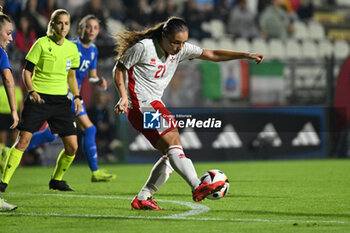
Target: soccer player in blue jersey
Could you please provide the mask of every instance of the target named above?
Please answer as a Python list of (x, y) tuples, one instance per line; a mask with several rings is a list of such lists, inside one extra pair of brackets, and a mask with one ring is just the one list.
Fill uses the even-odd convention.
[[(8, 97), (8, 101), (11, 109), (11, 114), (13, 121), (13, 123), (10, 128), (13, 129), (18, 125), (19, 119), (16, 108), (15, 93), (15, 85), (11, 70), (11, 68), (9, 64), (9, 60), (7, 54), (4, 50), (8, 44), (12, 41), (12, 37), (13, 27), (11, 20), (8, 16), (2, 13), (2, 6), (0, 6), (0, 71), (2, 78), (6, 91)], [(17, 206), (8, 203), (0, 197), (0, 210), (13, 210), (17, 208)], [(0, 164), (3, 165), (2, 161), (0, 162)], [(1, 155), (1, 160), (2, 160), (2, 156)], [(2, 171), (2, 167), (0, 168)], [(1, 152), (1, 145), (0, 150)], [(1, 195), (1, 190), (0, 193)]]
[[(107, 81), (102, 77), (98, 77), (97, 72), (97, 62), (98, 50), (93, 42), (99, 33), (99, 21), (97, 17), (93, 15), (87, 15), (81, 19), (78, 25), (78, 37), (71, 40), (77, 46), (80, 56), (80, 64), (79, 69), (76, 70), (76, 76), (79, 90), (84, 79), (84, 78), (88, 76), (89, 82), (100, 86), (105, 89), (107, 88)], [(95, 142), (96, 128), (88, 117), (83, 101), (82, 101), (83, 110), (77, 115), (75, 120), (79, 129), (81, 129), (83, 134), (82, 139), (83, 152), (87, 159), (92, 175), (91, 180), (92, 182), (111, 181), (117, 177), (113, 174), (109, 174), (104, 171), (99, 169), (97, 161), (98, 157), (96, 144)], [(45, 130), (34, 133), (31, 142), (27, 149), (29, 150), (38, 146), (43, 143), (52, 141), (56, 139), (56, 135), (52, 134), (50, 130), (47, 127)], [(72, 112), (74, 115), (74, 105), (72, 105)]]

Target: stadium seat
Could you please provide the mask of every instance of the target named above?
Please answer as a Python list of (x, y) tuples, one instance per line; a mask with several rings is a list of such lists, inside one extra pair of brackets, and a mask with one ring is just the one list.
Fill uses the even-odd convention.
[(119, 30), (124, 29), (125, 29), (125, 27), (123, 23), (121, 21), (117, 20), (114, 19), (110, 17), (110, 18), (107, 19), (107, 24), (108, 30), (112, 35), (116, 34)]
[(218, 49), (229, 50), (235, 50), (234, 42), (233, 41), (230, 37), (224, 37), (226, 36), (222, 37), (218, 40)]
[(336, 4), (339, 6), (343, 6), (350, 7), (350, 1), (348, 0), (336, 0)]
[(318, 22), (314, 21), (310, 21), (308, 25), (309, 36), (311, 39), (320, 40), (324, 39), (325, 37), (325, 31), (323, 25)]
[(330, 56), (334, 53), (333, 46), (332, 42), (330, 40), (326, 39), (319, 41), (318, 48), (319, 53), (320, 57), (326, 57)]
[(202, 30), (207, 32), (211, 32), (211, 23), (207, 21), (203, 21), (205, 22), (202, 22), (201, 27)]
[(280, 59), (282, 60), (286, 58), (285, 53), (285, 47), (280, 39), (270, 39), (268, 43), (269, 57), (271, 59)]
[(326, 87), (327, 83), (326, 85), (327, 80), (325, 76), (326, 73), (321, 71), (324, 68), (317, 66), (302, 66), (295, 70), (296, 71), (295, 78), (296, 76), (295, 83), (295, 88), (306, 88), (310, 89), (313, 88), (322, 88)]
[(217, 49), (217, 43), (215, 39), (211, 38), (206, 38), (202, 40), (201, 43), (201, 47), (207, 49)]
[(219, 38), (220, 38), (226, 34), (224, 22), (222, 20), (216, 19), (214, 19), (210, 21), (210, 32), (211, 32), (213, 37), (218, 39)]
[(243, 38), (236, 38), (234, 41), (235, 46), (234, 46), (236, 50), (236, 51), (243, 52), (251, 52), (251, 47), (250, 43), (247, 39)]
[(268, 51), (268, 47), (266, 41), (264, 39), (260, 38), (255, 38), (251, 43), (251, 51), (254, 53), (259, 53), (264, 54), (265, 58), (268, 59), (269, 57)]
[(293, 25), (295, 30), (294, 34), (294, 38), (299, 39), (305, 39), (309, 37), (308, 31), (307, 27), (305, 23), (301, 21), (296, 21)]
[(298, 59), (302, 58), (302, 55), (300, 46), (297, 40), (295, 40), (291, 39), (287, 41), (286, 46), (286, 55), (287, 59)]
[(343, 59), (349, 56), (349, 43), (344, 40), (336, 40), (334, 43), (334, 50), (335, 58), (338, 59)]
[(201, 44), (197, 39), (193, 38), (189, 38), (187, 42), (193, 44), (194, 45), (201, 46)]
[(308, 59), (315, 59), (315, 60), (319, 58), (318, 48), (315, 42), (311, 40), (303, 40), (301, 45), (301, 49), (303, 56), (303, 58)]

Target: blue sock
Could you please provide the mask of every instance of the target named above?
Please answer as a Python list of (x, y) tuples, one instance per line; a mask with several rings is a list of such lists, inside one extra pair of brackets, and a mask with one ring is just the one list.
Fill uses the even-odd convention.
[(57, 137), (53, 134), (51, 132), (47, 127), (45, 130), (39, 131), (34, 133), (31, 140), (29, 145), (26, 150), (30, 150), (37, 147), (42, 144), (48, 142), (54, 141)]
[(82, 148), (83, 152), (87, 159), (91, 171), (95, 171), (98, 170), (97, 159), (97, 149), (95, 139), (96, 132), (96, 128), (94, 125), (88, 128), (83, 131), (82, 142)]

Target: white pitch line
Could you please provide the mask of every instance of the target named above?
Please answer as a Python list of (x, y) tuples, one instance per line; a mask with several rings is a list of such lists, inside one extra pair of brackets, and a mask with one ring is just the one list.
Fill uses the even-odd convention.
[[(24, 213), (15, 211), (7, 212), (0, 212), (0, 217), (1, 215), (32, 216), (41, 216), (64, 217), (69, 217), (92, 218), (104, 218), (127, 219), (153, 219), (157, 220), (166, 219), (186, 220), (199, 221), (216, 221), (239, 222), (254, 222), (277, 223), (297, 223), (302, 224), (312, 223), (321, 224), (319, 223), (328, 224), (350, 224), (350, 221), (334, 220), (314, 220), (292, 219), (253, 219), (231, 218), (220, 218), (198, 217), (187, 217), (192, 216), (207, 212), (211, 209), (210, 208), (201, 204), (186, 202), (171, 200), (159, 200), (157, 201), (174, 203), (187, 206), (192, 209), (183, 213), (166, 216), (134, 216), (112, 215), (105, 215), (83, 214), (72, 214), (50, 213)], [(22, 193), (18, 193), (14, 192), (9, 194), (21, 195), (44, 196), (74, 197), (83, 198), (93, 198), (110, 199), (114, 199), (131, 200), (132, 198), (125, 197), (111, 196), (100, 196), (84, 195), (62, 194), (44, 194)]]
[(187, 202), (172, 200), (168, 200), (158, 199), (158, 201), (163, 202), (167, 202), (174, 203), (182, 205), (185, 205), (191, 208), (192, 209), (188, 211), (183, 213), (171, 215), (165, 217), (171, 218), (175, 218), (191, 216), (198, 215), (209, 211), (210, 209), (210, 208), (204, 205), (200, 204)]
[[(198, 215), (209, 211), (211, 209), (210, 208), (204, 205), (195, 203), (180, 201), (170, 200), (157, 199), (157, 201), (164, 202), (176, 203), (176, 204), (188, 206), (190, 210), (179, 214), (169, 215), (171, 216), (166, 216), (164, 217), (174, 218), (190, 216)], [(50, 196), (69, 197), (84, 198), (105, 199), (117, 199), (128, 200), (132, 200), (132, 198), (126, 197), (110, 196), (106, 196), (96, 195), (98, 196), (92, 195), (84, 195), (64, 194), (43, 194), (25, 193), (20, 193), (14, 192), (9, 194), (21, 195), (42, 196)]]

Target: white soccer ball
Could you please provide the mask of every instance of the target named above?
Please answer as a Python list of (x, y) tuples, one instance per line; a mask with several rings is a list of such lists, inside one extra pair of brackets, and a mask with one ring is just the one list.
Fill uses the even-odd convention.
[(212, 200), (216, 200), (220, 199), (226, 195), (229, 189), (229, 182), (227, 176), (221, 171), (217, 169), (213, 169), (205, 172), (200, 178), (201, 182), (216, 183), (214, 182), (221, 181), (221, 180), (226, 182), (225, 183), (224, 187), (220, 190), (207, 196), (208, 199)]

